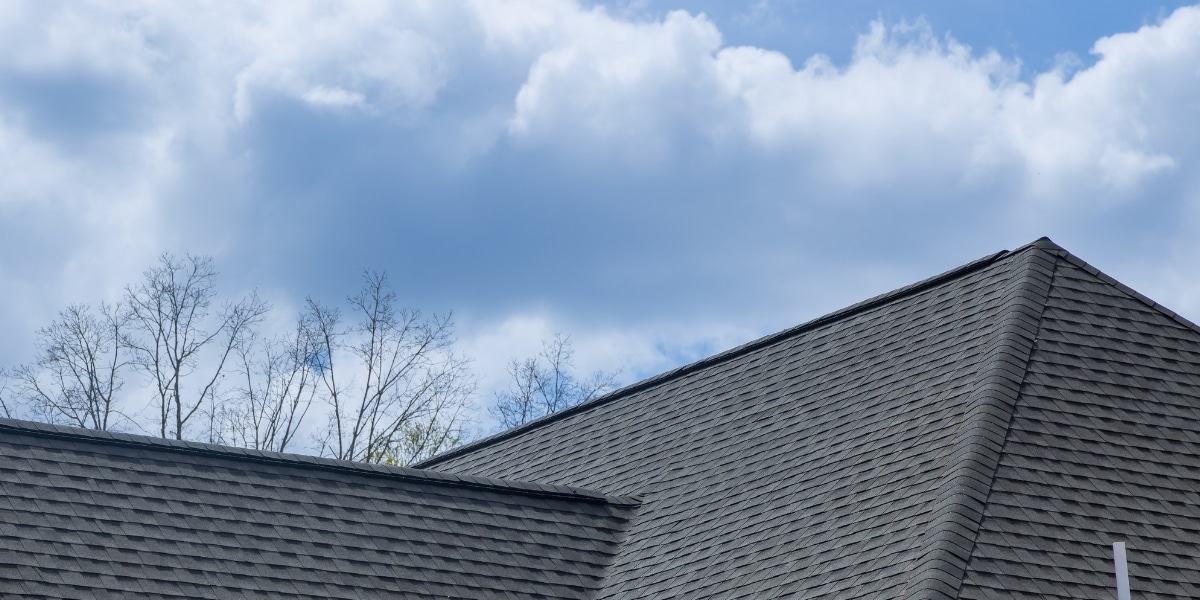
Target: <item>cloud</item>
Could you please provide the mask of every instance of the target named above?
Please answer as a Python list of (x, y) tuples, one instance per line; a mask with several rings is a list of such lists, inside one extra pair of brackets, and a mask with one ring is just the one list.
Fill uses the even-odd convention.
[[(23, 294), (0, 301), (0, 334), (31, 330), (64, 304), (116, 293), (163, 249), (215, 254), (230, 289), (270, 288), (335, 302), (355, 285), (359, 267), (391, 270), (407, 303), (461, 315), (463, 339), (490, 372), (549, 331), (572, 332), (581, 363), (609, 370), (635, 364), (665, 366), (734, 341), (783, 327), (963, 261), (1046, 234), (1093, 261), (1123, 268), (1133, 286), (1162, 290), (1164, 302), (1197, 305), (1200, 291), (1187, 275), (1200, 251), (1199, 145), (1200, 8), (1183, 8), (1154, 24), (1096, 41), (1091, 66), (1065, 61), (1045, 72), (1031, 71), (1018, 58), (967, 46), (919, 20), (865, 23), (847, 62), (816, 55), (797, 62), (770, 48), (728, 45), (712, 18), (680, 11), (653, 18), (560, 0), (429, 2), (255, 2), (180, 5), (128, 2), (6, 2), (0, 8), (0, 213), (0, 283)], [(4, 348), (0, 363), (20, 361), (21, 349)]]
[(0, 164), (6, 165), (6, 176), (0, 179), (0, 204), (12, 204), (47, 195), (48, 189), (69, 178), (70, 167), (57, 157), (55, 152), (39, 139), (28, 136), (24, 131), (0, 120)]
[(302, 94), (303, 100), (312, 105), (320, 107), (328, 107), (337, 108), (357, 106), (363, 106), (365, 97), (361, 94), (350, 92), (340, 88), (331, 88), (323, 86), (317, 86)]
[(236, 73), (235, 112), (240, 122), (250, 118), (258, 91), (289, 94), (320, 106), (348, 103), (371, 107), (377, 114), (399, 119), (421, 111), (436, 101), (448, 69), (446, 52), (454, 46), (437, 41), (437, 34), (449, 34), (449, 19), (457, 10), (439, 8), (433, 3), (404, 3), (368, 2), (351, 4), (294, 3), (253, 5), (254, 20), (241, 20), (228, 41), (243, 55)]
[(1097, 41), (1094, 51), (1099, 57), (1093, 66), (1069, 76), (1062, 69), (1020, 78), (1021, 64), (991, 51), (979, 54), (950, 38), (938, 38), (923, 21), (888, 26), (877, 21), (859, 39), (849, 65), (840, 69), (818, 54), (797, 69), (780, 53), (753, 47), (721, 47), (719, 34), (705, 18), (675, 12), (656, 24), (607, 23), (607, 28), (582, 27), (571, 43), (548, 50), (535, 62), (517, 100), (510, 131), (515, 136), (567, 148), (656, 149), (653, 154), (663, 154), (675, 131), (700, 132), (700, 142), (743, 152), (744, 144), (774, 159), (793, 158), (799, 182), (842, 198), (879, 196), (898, 185), (977, 192), (995, 185), (990, 175), (1000, 171), (1019, 180), (1016, 189), (1006, 190), (1030, 201), (1071, 203), (1080, 197), (1119, 200), (1137, 197), (1143, 182), (1172, 173), (1192, 151), (1194, 99), (1200, 83), (1187, 66), (1200, 59), (1200, 9), (1182, 8), (1162, 23)]
[[(821, 185), (846, 196), (870, 195), (900, 182), (915, 185), (992, 185), (988, 174), (1014, 168), (1022, 180), (1021, 193), (1039, 201), (1071, 196), (1071, 186), (1086, 181), (1090, 192), (1130, 198), (1142, 181), (1177, 169), (1188, 131), (1163, 115), (1186, 114), (1196, 81), (1178, 71), (1197, 55), (1196, 8), (1178, 10), (1160, 24), (1097, 41), (1095, 65), (1070, 75), (1063, 69), (1021, 77), (1021, 63), (990, 51), (979, 53), (950, 38), (940, 38), (921, 20), (889, 26), (875, 21), (859, 39), (849, 65), (838, 69), (820, 54), (795, 68), (784, 55), (764, 48), (723, 46), (720, 31), (707, 17), (675, 11), (656, 21), (631, 21), (566, 1), (532, 0), (501, 3), (252, 3), (183, 10), (131, 3), (114, 10), (103, 4), (26, 3), (10, 6), (0, 25), (8, 35), (3, 72), (61, 73), (73, 82), (95, 80), (95, 88), (123, 90), (113, 101), (146, 115), (124, 126), (147, 132), (168, 127), (189, 136), (203, 136), (216, 122), (233, 135), (246, 126), (257, 105), (287, 96), (315, 109), (354, 107), (399, 130), (432, 127), (451, 139), (471, 137), (475, 152), (490, 152), (497, 142), (547, 148), (588, 161), (601, 157), (642, 168), (670, 157), (691, 158), (690, 147), (699, 143), (717, 154), (753, 151), (773, 160), (794, 159), (801, 183)], [(503, 85), (491, 89), (471, 86), (484, 69), (508, 73)], [(483, 92), (488, 103), (455, 110), (459, 89)], [(40, 35), (21, 26), (33, 18), (47, 23)], [(28, 101), (11, 111), (27, 115), (38, 103)], [(32, 83), (8, 82), (9, 89), (34, 87)], [(84, 110), (68, 106), (55, 119)]]
[(723, 102), (713, 81), (713, 54), (720, 47), (721, 37), (715, 26), (705, 18), (678, 11), (669, 13), (662, 22), (632, 23), (615, 20), (600, 13), (591, 13), (563, 24), (572, 28), (565, 41), (543, 51), (530, 68), (528, 78), (516, 96), (514, 113), (509, 122), (509, 132), (518, 139), (555, 143), (563, 149), (585, 153), (592, 148), (610, 146), (636, 164), (667, 154), (681, 126), (704, 132)]

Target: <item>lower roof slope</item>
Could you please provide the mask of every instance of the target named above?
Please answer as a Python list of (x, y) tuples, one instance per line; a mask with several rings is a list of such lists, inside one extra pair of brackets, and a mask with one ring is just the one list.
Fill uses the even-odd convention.
[(273, 597), (314, 598), (420, 597), (425, 598), (593, 598), (621, 539), (636, 502), (575, 489), (514, 483), (284, 455), (0, 420), (0, 597), (87, 598), (114, 597), (207, 598)]
[(639, 494), (644, 501), (608, 574), (601, 598), (876, 598), (1105, 597), (1112, 594), (1111, 542), (1129, 541), (1134, 593), (1143, 598), (1200, 598), (1200, 358), (1200, 330), (1044, 240), (997, 255), (450, 453), (420, 466), (447, 472), (581, 486), (613, 494)]

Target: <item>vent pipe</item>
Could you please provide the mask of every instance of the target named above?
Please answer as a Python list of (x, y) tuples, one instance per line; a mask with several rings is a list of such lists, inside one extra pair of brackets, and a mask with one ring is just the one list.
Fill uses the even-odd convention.
[(1125, 542), (1114, 542), (1113, 547), (1116, 579), (1117, 585), (1117, 600), (1130, 600), (1130, 592)]

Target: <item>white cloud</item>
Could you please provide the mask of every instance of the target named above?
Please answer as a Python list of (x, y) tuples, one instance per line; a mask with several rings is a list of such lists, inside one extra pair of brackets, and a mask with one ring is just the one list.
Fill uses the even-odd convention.
[(846, 196), (876, 193), (898, 184), (967, 186), (998, 169), (1017, 168), (1029, 200), (1065, 202), (1133, 198), (1144, 181), (1180, 168), (1180, 160), (1194, 160), (1192, 144), (1199, 121), (1194, 98), (1200, 95), (1200, 8), (1184, 8), (1159, 24), (1096, 42), (1097, 63), (1067, 78), (1062, 70), (1038, 74), (1028, 83), (1018, 77), (1020, 65), (991, 52), (978, 55), (952, 39), (938, 39), (923, 22), (886, 27), (876, 22), (859, 40), (851, 64), (840, 70), (818, 55), (797, 69), (780, 53), (752, 47), (720, 47), (720, 35), (705, 18), (675, 12), (658, 24), (627, 24), (594, 16), (563, 44), (542, 53), (517, 97), (512, 134), (566, 147), (661, 148), (676, 127), (708, 133), (708, 142), (720, 145), (734, 131), (766, 154), (793, 153), (808, 184), (823, 184)]
[(563, 148), (586, 153), (590, 146), (613, 144), (617, 150), (632, 154), (633, 162), (657, 158), (670, 151), (673, 135), (682, 124), (704, 131), (716, 108), (722, 101), (714, 84), (712, 54), (720, 47), (721, 37), (715, 26), (705, 18), (672, 11), (661, 23), (633, 23), (618, 21), (600, 13), (588, 13), (564, 24), (570, 27), (562, 41), (541, 53), (530, 69), (529, 77), (516, 96), (514, 114), (509, 124), (510, 132), (521, 139), (547, 140)]
[[(704, 16), (673, 11), (658, 21), (629, 19), (568, 0), (166, 3), (130, 2), (6, 2), (0, 5), (0, 121), (0, 209), (27, 219), (8, 227), (44, 226), (53, 238), (38, 242), (55, 251), (38, 270), (0, 263), (3, 285), (40, 297), (4, 300), (0, 312), (11, 322), (42, 322), (47, 307), (116, 291), (164, 248), (210, 253), (223, 248), (224, 236), (258, 236), (258, 222), (244, 223), (255, 202), (287, 204), (256, 169), (271, 149), (285, 161), (291, 156), (248, 134), (286, 101), (317, 120), (351, 115), (372, 120), (402, 151), (446, 157), (464, 171), (492, 152), (508, 152), (493, 170), (532, 159), (550, 175), (562, 163), (616, 180), (636, 171), (671, 183), (736, 162), (753, 165), (729, 185), (729, 209), (711, 214), (746, 220), (741, 230), (722, 224), (688, 231), (718, 232), (722, 259), (762, 278), (771, 256), (821, 252), (796, 237), (767, 248), (760, 234), (780, 221), (811, 219), (808, 205), (852, 203), (875, 209), (908, 202), (987, 205), (1029, 217), (1042, 232), (1089, 211), (1115, 210), (1163, 195), (1183, 206), (1199, 205), (1200, 8), (1180, 9), (1160, 23), (1097, 41), (1095, 64), (1030, 74), (1014, 59), (966, 47), (921, 23), (869, 24), (846, 66), (816, 55), (797, 65), (771, 49), (725, 46), (717, 26)], [(663, 322), (637, 330), (571, 326), (582, 366), (612, 370), (671, 364), (693, 348), (744, 340), (754, 316), (708, 315), (704, 323)], [(86, 82), (112, 94), (123, 118), (90, 120), (88, 136), (42, 132), (37, 112), (54, 109), (13, 91), (31, 76)], [(464, 347), (493, 378), (509, 357), (531, 354), (559, 323), (518, 308), (464, 336)], [(1181, 235), (1164, 291), (1195, 306), (1200, 294), (1187, 276), (1200, 242)], [(661, 201), (673, 220), (649, 223), (666, 238), (680, 221), (712, 217), (690, 208), (693, 197), (663, 199), (646, 196), (628, 200), (645, 206)], [(204, 230), (179, 216), (182, 204), (204, 197)], [(320, 171), (323, 165), (300, 161), (272, 176), (287, 179)], [(316, 224), (293, 234), (337, 247)], [(742, 190), (770, 206), (752, 214)], [(479, 175), (478, 192), (492, 200), (489, 175)], [(562, 199), (546, 197), (533, 202), (536, 215)], [(288, 140), (288, 151), (324, 140)], [(680, 167), (700, 148), (706, 161)], [(628, 273), (639, 265), (609, 265), (611, 272)], [(537, 237), (539, 231), (517, 231), (512, 238)]]
[[(629, 21), (564, 0), (516, 0), (508, 2), (328, 3), (259, 3), (181, 8), (132, 2), (113, 10), (105, 4), (15, 4), (0, 17), (6, 68), (27, 70), (82, 69), (147, 86), (160, 77), (176, 90), (153, 89), (145, 100), (154, 124), (199, 136), (210, 135), (216, 122), (234, 128), (249, 121), (261, 94), (284, 94), (316, 108), (357, 107), (392, 122), (411, 123), (437, 112), (443, 90), (475, 69), (502, 59), (528, 75), (503, 106), (481, 107), (443, 124), (479, 153), (492, 147), (479, 137), (508, 135), (526, 145), (553, 147), (577, 156), (614, 156), (629, 164), (657, 163), (699, 142), (734, 154), (749, 147), (771, 157), (794, 155), (800, 180), (837, 189), (844, 197), (875, 193), (900, 183), (968, 189), (997, 170), (1017, 169), (1027, 197), (1041, 202), (1085, 194), (1119, 199), (1135, 195), (1142, 181), (1182, 168), (1198, 84), (1194, 64), (1200, 63), (1200, 8), (1180, 9), (1161, 24), (1097, 41), (1097, 63), (1068, 77), (1063, 69), (1018, 79), (1020, 65), (990, 52), (979, 54), (953, 40), (938, 38), (924, 23), (872, 26), (859, 38), (851, 64), (838, 69), (818, 55), (796, 68), (780, 53), (753, 47), (723, 47), (720, 32), (706, 17), (673, 11), (660, 21)], [(487, 124), (496, 110), (508, 110), (507, 131)], [(41, 34), (23, 25), (33, 18), (46, 24)]]
[(45, 2), (37, 0), (16, 0), (0, 6), (0, 54), (4, 68), (35, 72), (83, 67), (88, 70), (117, 75), (147, 75), (164, 56), (153, 40), (161, 33), (160, 20), (145, 3), (131, 2), (122, 7), (115, 7), (105, 2)]
[(332, 3), (295, 2), (254, 4), (254, 19), (237, 20), (226, 42), (240, 52), (242, 64), (236, 73), (235, 112), (242, 123), (251, 116), (256, 89), (286, 94), (328, 107), (332, 91), (338, 91), (336, 103), (366, 105), (382, 114), (395, 116), (425, 109), (434, 103), (447, 75), (447, 51), (456, 44), (450, 20), (458, 11), (433, 2), (397, 3), (380, 2)]
[(339, 108), (359, 106), (364, 105), (364, 97), (361, 93), (349, 92), (341, 88), (332, 88), (324, 86), (316, 86), (303, 93), (302, 99), (309, 104), (319, 107)]

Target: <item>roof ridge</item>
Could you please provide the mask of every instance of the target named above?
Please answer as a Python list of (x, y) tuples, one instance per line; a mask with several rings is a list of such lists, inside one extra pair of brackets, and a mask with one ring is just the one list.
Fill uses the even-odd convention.
[(631, 384), (594, 399), (542, 417), (518, 426), (452, 449), (413, 465), (416, 469), (427, 469), (444, 461), (516, 436), (525, 432), (608, 403), (712, 365), (730, 360), (760, 348), (901, 299), (960, 278), (1007, 258), (1035, 248), (1051, 247), (1062, 250), (1047, 238), (1044, 237), (1011, 251), (1005, 250), (991, 254), (939, 274), (856, 303), (779, 332), (762, 337), (719, 353)]
[(0, 417), (0, 432), (14, 432), (46, 438), (65, 438), (99, 444), (152, 449), (157, 451), (205, 456), (250, 462), (293, 466), (317, 470), (356, 474), (386, 479), (472, 489), (484, 489), (527, 496), (565, 499), (622, 506), (636, 506), (641, 504), (640, 498), (605, 494), (588, 489), (570, 486), (535, 483), (438, 472), (407, 467), (395, 467), (294, 454), (223, 446), (198, 442), (158, 438), (141, 435), (79, 428)]
[(989, 344), (972, 392), (966, 399), (966, 416), (956, 435), (949, 455), (951, 462), (932, 510), (933, 519), (927, 531), (926, 551), (922, 554), (905, 589), (904, 598), (911, 600), (953, 599), (957, 596), (975, 541), (1018, 396), (1025, 378), (1059, 260), (1069, 253), (1045, 237), (1012, 253), (1023, 257), (1023, 261), (1012, 266), (1013, 271), (1005, 298), (1007, 309), (995, 328), (993, 341)]

